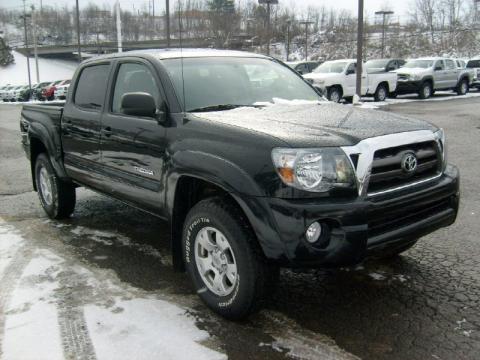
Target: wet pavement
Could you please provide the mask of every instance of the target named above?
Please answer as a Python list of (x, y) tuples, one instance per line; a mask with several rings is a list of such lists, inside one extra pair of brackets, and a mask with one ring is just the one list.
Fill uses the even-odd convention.
[[(56, 295), (62, 346), (88, 358), (95, 358), (95, 331), (82, 323), (82, 308), (90, 304), (100, 305), (113, 312), (118, 308), (113, 299), (120, 297), (124, 299), (151, 298), (175, 304), (186, 311), (195, 321), (196, 326), (211, 335), (204, 346), (231, 359), (282, 359), (286, 358), (331, 359), (480, 359), (480, 224), (479, 147), (480, 133), (480, 98), (439, 102), (418, 102), (388, 106), (382, 110), (419, 117), (433, 122), (447, 130), (449, 160), (460, 167), (462, 175), (462, 202), (457, 224), (423, 238), (412, 250), (389, 262), (370, 261), (353, 269), (302, 271), (283, 270), (277, 292), (265, 310), (246, 321), (238, 323), (225, 321), (209, 311), (194, 294), (186, 275), (173, 272), (170, 259), (168, 225), (156, 218), (84, 189), (79, 189), (76, 211), (71, 219), (59, 222), (48, 220), (40, 207), (36, 194), (31, 190), (29, 166), (19, 146), (18, 120), (20, 107), (0, 105), (0, 217), (25, 239), (21, 257), (13, 261), (13, 270), (4, 273), (0, 290), (0, 310), (4, 314), (13, 285), (35, 253), (47, 251), (63, 259), (65, 265), (62, 270)], [(77, 266), (90, 272), (95, 284), (87, 286), (72, 269)], [(77, 341), (68, 332), (70, 322), (78, 318), (79, 324)], [(5, 334), (4, 315), (0, 315), (0, 346)], [(106, 283), (116, 284), (103, 291), (101, 285)]]

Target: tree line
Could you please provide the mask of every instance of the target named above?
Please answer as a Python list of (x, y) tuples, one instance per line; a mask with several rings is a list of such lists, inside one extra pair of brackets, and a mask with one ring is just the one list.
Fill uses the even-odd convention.
[[(287, 39), (291, 40), (292, 58), (301, 58), (306, 44), (305, 26), (300, 24), (303, 19), (313, 22), (308, 29), (308, 44), (312, 58), (330, 59), (355, 57), (357, 21), (355, 11), (333, 9), (325, 6), (301, 8), (293, 2), (282, 1), (271, 9), (271, 30), (268, 34), (268, 19), (266, 7), (258, 4), (258, 0), (171, 0), (170, 23), (172, 39), (179, 37), (205, 39), (212, 47), (223, 48), (239, 47), (256, 52), (265, 52), (267, 40), (271, 39), (273, 55), (284, 59)], [(472, 56), (479, 53), (479, 44), (480, 23), (475, 0), (410, 0), (410, 11), (407, 15), (387, 17), (385, 55), (391, 57), (408, 57), (432, 55)], [(74, 7), (65, 5), (60, 7), (45, 6), (41, 9), (27, 9), (35, 18), (39, 44), (66, 45), (76, 43), (76, 20)], [(166, 35), (166, 14), (154, 14), (146, 4), (121, 9), (123, 41), (134, 41), (164, 39)], [(80, 39), (83, 44), (98, 44), (116, 40), (116, 7), (90, 3), (80, 10)], [(5, 40), (13, 47), (23, 47), (23, 22), (20, 18), (24, 9), (0, 9), (0, 24)], [(365, 28), (365, 57), (378, 57), (381, 46), (382, 19), (366, 13)], [(33, 19), (29, 19), (29, 32), (31, 40)]]

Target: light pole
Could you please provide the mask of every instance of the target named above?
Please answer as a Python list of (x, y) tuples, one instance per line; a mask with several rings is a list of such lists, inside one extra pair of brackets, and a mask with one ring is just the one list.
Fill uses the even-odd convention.
[(170, 9), (169, 0), (166, 0), (166, 5), (165, 3), (166, 9), (166, 16), (165, 14), (166, 20), (166, 33), (167, 43), (167, 47), (170, 47)]
[(29, 87), (29, 98), (31, 95), (31, 74), (30, 69), (29, 52), (28, 47), (27, 26), (27, 18), (32, 16), (30, 14), (26, 14), (26, 9), (25, 0), (23, 1), (24, 5), (24, 11), (23, 15), (20, 16), (21, 19), (23, 19), (24, 25), (24, 38), (27, 61), (28, 79)]
[(308, 26), (314, 23), (311, 21), (305, 20), (300, 22), (301, 25), (305, 25), (305, 61), (309, 60), (308, 59)]
[(271, 12), (271, 5), (275, 5), (278, 4), (278, 0), (259, 0), (259, 4), (266, 4), (267, 6), (267, 51), (267, 55), (270, 55), (270, 51), (271, 33), (271, 26), (270, 22)]
[(36, 69), (36, 83), (40, 83), (39, 67), (38, 58), (37, 40), (36, 27), (36, 14), (34, 5), (31, 5), (32, 16), (33, 40), (34, 50), (34, 54)]
[(392, 11), (377, 11), (376, 10), (375, 15), (381, 15), (383, 19), (382, 24), (382, 48), (381, 57), (384, 58), (385, 45), (386, 25), (386, 17), (389, 15), (391, 15), (395, 13)]
[(363, 64), (363, 43), (364, 21), (364, 0), (358, 0), (358, 19), (357, 42), (357, 58), (356, 81), (356, 90), (357, 100), (359, 100), (361, 96), (361, 92)]
[(79, 5), (79, 0), (76, 0), (76, 24), (77, 40), (78, 58), (80, 63), (82, 60), (81, 52), (80, 39), (80, 24)]
[(286, 59), (287, 63), (289, 61), (290, 47), (291, 36), (290, 33), (290, 29), (292, 21), (291, 20), (287, 20), (287, 29), (286, 54)]

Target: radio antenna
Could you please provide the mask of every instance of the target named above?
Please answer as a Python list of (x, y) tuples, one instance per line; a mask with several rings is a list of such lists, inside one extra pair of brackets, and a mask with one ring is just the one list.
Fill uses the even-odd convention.
[(182, 11), (182, 5), (181, 1), (178, 2), (179, 6), (178, 16), (179, 28), (179, 40), (180, 44), (181, 60), (181, 70), (182, 82), (183, 102), (183, 109), (184, 115), (185, 117), (186, 109), (186, 95), (185, 88), (184, 71), (184, 67), (183, 48), (182, 27), (182, 21), (181, 17)]

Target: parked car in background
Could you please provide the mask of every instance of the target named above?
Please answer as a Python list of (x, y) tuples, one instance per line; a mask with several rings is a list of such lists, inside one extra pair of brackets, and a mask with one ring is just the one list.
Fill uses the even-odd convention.
[(17, 95), (20, 89), (21, 89), (25, 86), (23, 85), (16, 85), (9, 89), (7, 93), (7, 101), (11, 102), (15, 102), (17, 98)]
[(0, 101), (9, 101), (6, 98), (7, 94), (9, 90), (12, 86), (13, 85), (6, 85), (1, 87), (0, 88)]
[(295, 62), (286, 62), (287, 65), (302, 75), (310, 73), (316, 68), (320, 65), (320, 62), (314, 61), (297, 61)]
[[(356, 60), (350, 59), (343, 60), (327, 61), (315, 69), (312, 73), (304, 75), (305, 79), (310, 82), (325, 95), (331, 101), (338, 102), (343, 98), (349, 98), (354, 96), (356, 88)], [(362, 88), (361, 90), (362, 96), (373, 96), (376, 101), (383, 101), (387, 98), (389, 93), (395, 92), (397, 85), (397, 76), (393, 73), (368, 74), (364, 67), (362, 76)]]
[(49, 81), (45, 82), (38, 83), (34, 90), (33, 92), (33, 96), (32, 96), (34, 100), (45, 100), (43, 97), (43, 93), (45, 88), (51, 85), (53, 85), (53, 83)]
[(57, 85), (55, 90), (54, 93), (54, 99), (66, 99), (67, 94), (70, 86), (71, 80), (66, 80), (61, 83), (62, 84)]
[(42, 94), (43, 99), (49, 101), (54, 100), (54, 92), (56, 88), (57, 85), (61, 84), (64, 80), (59, 80), (52, 83), (48, 86), (43, 89)]
[(364, 64), (367, 73), (383, 73), (392, 71), (396, 70), (404, 65), (406, 61), (402, 59), (373, 59), (368, 61)]
[(462, 69), (458, 69), (456, 62), (452, 59), (430, 57), (432, 58), (422, 58), (409, 60), (403, 67), (395, 71), (398, 76), (397, 94), (404, 94), (417, 93), (421, 99), (427, 99), (431, 97), (436, 90), (451, 90), (456, 91), (458, 95), (464, 95), (469, 91), (470, 80), (467, 72)]
[(475, 71), (466, 67), (467, 61), (468, 60), (460, 59), (453, 59), (455, 62), (458, 69), (461, 70), (460, 76), (463, 74), (467, 74), (469, 79), (469, 87), (473, 84), (474, 74), (475, 76)]
[[(24, 98), (23, 97), (26, 93), (27, 97), (30, 90), (30, 89), (29, 85), (23, 85), (16, 89), (14, 93), (14, 101), (26, 101), (22, 99)], [(28, 101), (28, 96), (27, 99)]]
[(472, 70), (474, 74), (473, 79), (472, 86), (475, 87), (480, 90), (480, 58), (476, 58), (469, 60), (466, 65), (466, 68)]

